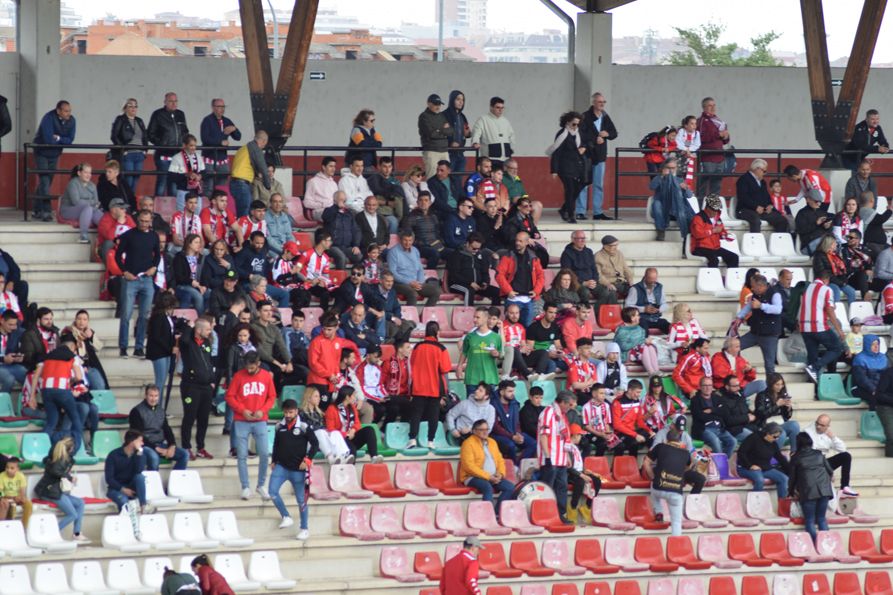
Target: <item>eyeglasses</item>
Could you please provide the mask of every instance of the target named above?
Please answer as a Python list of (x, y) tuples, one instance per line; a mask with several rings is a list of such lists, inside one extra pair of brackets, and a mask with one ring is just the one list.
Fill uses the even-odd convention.
[(216, 108), (224, 108), (227, 106), (224, 104), (217, 104), (212, 107)]
[(527, 203), (523, 203), (518, 205), (518, 208), (531, 208), (531, 205)]
[(352, 277), (359, 277), (363, 276), (364, 273), (362, 272), (351, 272), (350, 275)]

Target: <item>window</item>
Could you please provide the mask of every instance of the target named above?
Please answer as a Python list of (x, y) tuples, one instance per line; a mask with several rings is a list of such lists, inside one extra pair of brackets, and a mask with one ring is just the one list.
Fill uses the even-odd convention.
[(345, 53), (345, 59), (348, 60), (357, 60), (358, 58), (358, 51), (356, 50), (346, 50)]
[(208, 48), (204, 46), (195, 46), (193, 49), (193, 55), (199, 57), (203, 57), (207, 56), (207, 52)]
[(77, 54), (86, 54), (87, 52), (87, 40), (85, 39), (80, 39), (78, 40), (77, 41)]

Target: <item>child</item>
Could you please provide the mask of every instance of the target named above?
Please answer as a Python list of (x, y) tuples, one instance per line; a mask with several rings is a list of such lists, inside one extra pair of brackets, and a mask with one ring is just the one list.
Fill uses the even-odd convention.
[(590, 360), (592, 353), (592, 341), (587, 338), (579, 338), (577, 342), (577, 355), (568, 354), (565, 359), (568, 366), (566, 389), (576, 393), (578, 404), (585, 406), (591, 397), (591, 387), (596, 383), (597, 368)]
[(0, 520), (10, 520), (14, 519), (17, 504), (22, 507), (22, 522), (26, 530), (32, 511), (32, 503), (26, 492), (27, 480), (19, 468), (20, 460), (16, 457), (12, 457), (7, 460), (5, 471), (0, 476)]
[(647, 334), (646, 330), (640, 326), (640, 313), (636, 307), (630, 306), (621, 309), (621, 317), (623, 324), (615, 330), (614, 342), (618, 344), (621, 350), (621, 361), (626, 361), (630, 363), (642, 363), (646, 371), (650, 375), (659, 373), (658, 352), (651, 339)]
[(789, 205), (794, 204), (798, 200), (786, 197), (782, 194), (782, 183), (780, 179), (773, 179), (769, 184), (769, 190), (773, 208), (779, 213), (785, 216), (788, 222), (789, 229), (794, 229), (794, 219)]
[[(578, 447), (585, 432), (578, 424), (571, 424), (570, 429), (572, 443), (570, 447), (567, 475), (568, 481), (572, 487), (571, 496), (567, 509), (567, 518), (576, 525), (578, 518), (578, 511), (585, 524), (590, 524), (591, 514), (591, 505), (593, 498), (597, 496), (601, 488), (601, 478), (595, 473), (583, 467), (583, 457)], [(581, 504), (581, 496), (585, 496), (585, 502)]]
[[(860, 318), (855, 317), (850, 320), (851, 331), (845, 336), (845, 353), (841, 359), (848, 363), (852, 363), (853, 358), (863, 351), (863, 333), (862, 335), (863, 322)], [(885, 320), (885, 324), (890, 324)]]
[(645, 159), (647, 171), (653, 174), (658, 172), (662, 163), (669, 157), (675, 154), (677, 147), (676, 141), (677, 129), (671, 126), (667, 126), (660, 131), (649, 140), (646, 146), (649, 150), (645, 155)]
[(536, 440), (537, 436), (537, 425), (539, 416), (545, 408), (542, 402), (544, 395), (544, 391), (542, 387), (538, 386), (532, 386), (529, 390), (528, 399), (521, 408), (519, 415), (522, 433)]
[(362, 262), (365, 273), (365, 277), (364, 282), (370, 284), (378, 284), (380, 281), (380, 275), (386, 268), (380, 257), (381, 255), (381, 247), (375, 243), (371, 243), (367, 248), (366, 257)]
[(693, 188), (694, 175), (696, 162), (696, 155), (701, 145), (700, 133), (697, 128), (697, 117), (690, 115), (684, 118), (681, 123), (681, 127), (678, 131), (677, 139), (677, 143), (683, 162), (677, 173), (677, 177), (681, 178), (689, 189)]
[(587, 433), (581, 439), (580, 449), (584, 458), (590, 455), (594, 447), (595, 456), (604, 456), (607, 450), (612, 449), (618, 445), (620, 440), (614, 432), (612, 425), (612, 416), (611, 403), (606, 401), (606, 391), (603, 385), (599, 383), (594, 383), (591, 388), (591, 399), (582, 407), (582, 416), (583, 426)]
[(620, 347), (616, 342), (607, 343), (605, 360), (599, 362), (597, 366), (597, 381), (604, 385), (608, 396), (612, 398), (626, 390), (628, 382), (626, 366), (620, 361)]

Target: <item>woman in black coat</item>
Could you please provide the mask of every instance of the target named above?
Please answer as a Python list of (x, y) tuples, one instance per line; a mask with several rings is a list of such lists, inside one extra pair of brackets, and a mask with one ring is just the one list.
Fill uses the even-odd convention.
[(160, 391), (164, 391), (171, 369), (172, 358), (176, 348), (175, 320), (173, 314), (177, 304), (177, 299), (171, 293), (163, 293), (155, 303), (147, 325), (147, 335), (146, 356), (151, 362), (153, 367), (155, 382)]
[[(64, 515), (58, 520), (58, 526), (60, 531), (70, 524), (73, 524), (73, 541), (83, 545), (89, 544), (90, 540), (81, 534), (81, 528), (84, 512), (84, 501), (80, 498), (71, 494), (71, 486), (76, 480), (72, 473), (74, 450), (74, 443), (71, 437), (64, 437), (56, 443), (48, 455), (43, 459), (44, 473), (34, 488), (34, 494), (37, 498), (53, 502)], [(66, 485), (62, 484), (66, 479)]]
[(229, 253), (227, 244), (222, 240), (217, 240), (210, 246), (208, 255), (204, 260), (201, 269), (200, 284), (205, 287), (210, 291), (221, 288), (226, 274), (230, 270), (235, 270), (235, 266), (232, 257)]
[(833, 470), (823, 454), (814, 448), (812, 439), (805, 431), (796, 435), (797, 452), (790, 460), (789, 487), (789, 496), (798, 499), (803, 513), (805, 528), (815, 543), (817, 538), (816, 524), (819, 530), (825, 531), (829, 529), (826, 517), (828, 505), (833, 496), (832, 482)]
[(173, 268), (175, 284), (175, 293), (182, 308), (194, 308), (198, 314), (202, 314), (207, 308), (211, 291), (200, 283), (200, 274), (203, 262), (201, 237), (196, 234), (188, 234), (184, 240), (184, 248), (173, 257)]
[(586, 184), (586, 176), (588, 168), (584, 155), (586, 148), (583, 143), (579, 128), (582, 117), (578, 112), (571, 111), (563, 114), (560, 119), (561, 130), (556, 134), (554, 141), (546, 151), (550, 158), (550, 169), (553, 177), (559, 177), (564, 187), (564, 203), (559, 213), (564, 221), (571, 223), (576, 221), (574, 214), (576, 206), (576, 200), (581, 190)]
[[(141, 118), (137, 117), (138, 103), (135, 98), (128, 98), (122, 109), (122, 114), (118, 115), (112, 125), (110, 140), (115, 145), (131, 145), (132, 148), (121, 150), (113, 150), (111, 157), (120, 162), (122, 171), (128, 173), (133, 172), (140, 173), (143, 169), (143, 164), (149, 144), (146, 126)], [(130, 187), (131, 191), (135, 191), (140, 175), (127, 175), (124, 180)]]

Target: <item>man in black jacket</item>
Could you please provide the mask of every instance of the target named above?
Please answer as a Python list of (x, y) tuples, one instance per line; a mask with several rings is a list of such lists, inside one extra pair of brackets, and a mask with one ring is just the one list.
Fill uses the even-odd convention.
[(273, 467), (270, 478), (269, 495), (281, 516), (280, 529), (292, 526), (293, 522), (279, 494), (280, 487), (286, 482), (291, 483), (296, 497), (300, 514), (301, 529), (297, 535), (298, 539), (303, 541), (309, 537), (308, 522), (308, 511), (305, 501), (305, 484), (309, 470), (309, 465), (318, 450), (318, 441), (314, 432), (298, 415), (298, 406), (296, 400), (288, 399), (283, 402), (282, 407), (284, 417), (275, 427), (271, 461)]
[(353, 213), (346, 206), (346, 194), (339, 190), (333, 196), (333, 205), (323, 210), (322, 217), (324, 229), (332, 235), (332, 245), (326, 253), (335, 260), (335, 269), (345, 269), (348, 261), (353, 264), (360, 263), (363, 257), (362, 246), (362, 233)]
[[(603, 213), (604, 176), (607, 157), (607, 141), (616, 139), (618, 133), (609, 115), (604, 110), (607, 102), (603, 94), (597, 92), (592, 95), (592, 106), (583, 114), (583, 118), (579, 128), (582, 142), (592, 163), (592, 187), (593, 191), (592, 204), (594, 220), (610, 220), (611, 218)], [(588, 188), (583, 188), (578, 196), (576, 206), (576, 219), (584, 219), (586, 210)]]
[(747, 399), (743, 396), (739, 379), (736, 375), (732, 374), (724, 379), (724, 387), (719, 396), (723, 401), (724, 405), (720, 409), (724, 425), (728, 432), (734, 436), (739, 444), (753, 432), (748, 425), (755, 421), (755, 417), (748, 408)]
[(435, 175), (428, 178), (427, 183), (434, 200), (432, 208), (438, 214), (441, 221), (446, 221), (446, 215), (457, 211), (457, 200), (463, 196), (460, 188), (455, 183), (455, 179), (451, 177), (451, 169), (450, 162), (446, 160), (442, 160), (437, 163)]
[(12, 129), (12, 123), (9, 111), (7, 105), (8, 101), (6, 97), (0, 95), (0, 139), (10, 133)]
[(418, 129), (427, 179), (435, 174), (438, 162), (450, 159), (447, 151), (449, 138), (453, 133), (451, 125), (441, 110), (444, 103), (438, 94), (430, 94), (427, 99), (427, 108), (418, 116)]
[[(176, 93), (168, 92), (164, 98), (164, 106), (154, 111), (151, 116), (147, 130), (149, 140), (153, 145), (170, 148), (156, 149), (154, 153), (154, 161), (156, 170), (163, 172), (168, 172), (172, 156), (178, 152), (189, 132), (184, 113), (177, 108), (178, 100)], [(159, 174), (156, 178), (155, 196), (176, 196), (176, 187), (173, 183), (168, 184), (167, 174)]]
[(844, 159), (849, 165), (851, 169), (855, 170), (860, 162), (869, 154), (873, 153), (886, 154), (889, 150), (889, 144), (880, 125), (880, 119), (879, 112), (875, 109), (868, 109), (864, 120), (858, 123), (854, 128), (851, 140), (846, 150), (856, 152), (845, 154)]
[(161, 405), (161, 392), (158, 386), (151, 384), (144, 387), (144, 400), (131, 410), (128, 417), (130, 428), (141, 432), (144, 439), (144, 447), (145, 469), (149, 471), (155, 471), (159, 470), (160, 456), (174, 461), (174, 470), (186, 470), (190, 452), (177, 446), (173, 431), (168, 423), (164, 409)]
[[(181, 430), (181, 442), (183, 447), (189, 451), (189, 460), (199, 458), (212, 459), (213, 457), (205, 448), (205, 440), (212, 403), (213, 387), (216, 377), (214, 366), (212, 361), (210, 337), (212, 330), (211, 323), (201, 317), (196, 322), (192, 333), (182, 335), (179, 342), (180, 355), (183, 365), (180, 389), (183, 406), (183, 416)], [(193, 452), (191, 440), (192, 427), (197, 422), (196, 439), (197, 452)]]
[(489, 198), (484, 201), (484, 210), (474, 210), (473, 217), (475, 224), (475, 232), (479, 234), (483, 240), (482, 255), (488, 266), (495, 268), (499, 258), (498, 252), (503, 249), (501, 241), (501, 229), (506, 216), (498, 207), (497, 201), (493, 198)]
[(393, 161), (391, 157), (384, 156), (379, 158), (377, 170), (366, 176), (368, 185), (373, 194), (379, 199), (379, 212), (384, 216), (392, 215), (402, 222), (405, 209), (405, 195), (400, 182), (393, 174)]
[(759, 233), (761, 228), (761, 221), (767, 221), (773, 228), (775, 232), (783, 233), (788, 231), (788, 222), (783, 213), (776, 211), (773, 207), (767, 184), (764, 178), (768, 166), (766, 161), (762, 159), (754, 159), (750, 166), (750, 171), (742, 175), (736, 182), (736, 217), (748, 222), (750, 233)]
[(714, 394), (712, 380), (708, 375), (700, 379), (698, 393), (691, 399), (690, 406), (692, 418), (692, 429), (691, 434), (693, 438), (702, 440), (713, 452), (723, 452), (730, 459), (737, 442), (725, 427), (723, 418), (725, 402), (721, 396)]
[(800, 239), (801, 253), (811, 255), (815, 252), (822, 237), (831, 231), (833, 216), (822, 210), (820, 201), (814, 196), (806, 195), (806, 206), (800, 209), (795, 218), (795, 230)]
[(161, 256), (159, 237), (152, 229), (152, 212), (142, 211), (137, 215), (137, 227), (129, 230), (120, 236), (115, 258), (119, 267), (123, 272), (123, 285), (120, 292), (122, 302), (122, 313), (119, 325), (118, 343), (121, 357), (126, 358), (128, 344), (130, 323), (135, 299), (139, 299), (139, 309), (135, 335), (134, 357), (144, 357), (144, 346), (146, 329), (155, 290), (153, 281)]
[(463, 296), (464, 306), (475, 306), (475, 295), (490, 299), (493, 305), (500, 305), (500, 294), (498, 286), (490, 284), (489, 267), (481, 252), (483, 238), (479, 233), (473, 232), (460, 250), (452, 252), (447, 259), (449, 290), (458, 293)]
[(224, 276), (221, 288), (212, 290), (207, 311), (218, 320), (228, 311), (235, 300), (241, 298), (247, 304), (248, 300), (247, 296), (243, 290), (238, 287), (238, 275), (235, 270), (229, 269)]
[(370, 196), (365, 199), (364, 206), (364, 210), (356, 214), (355, 219), (360, 229), (362, 246), (368, 246), (373, 243), (379, 245), (383, 253), (387, 248), (390, 238), (387, 220), (378, 211), (378, 201), (374, 196)]

